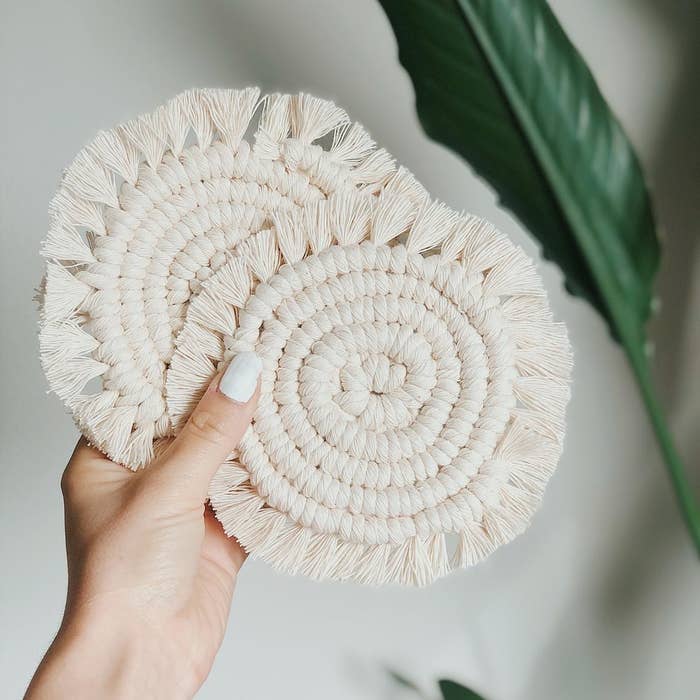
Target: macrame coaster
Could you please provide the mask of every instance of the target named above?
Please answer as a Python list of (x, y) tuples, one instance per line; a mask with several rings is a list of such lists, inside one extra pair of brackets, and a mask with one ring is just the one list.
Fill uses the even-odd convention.
[(280, 569), (316, 578), (425, 585), (455, 567), (473, 564), (526, 528), (561, 452), (571, 359), (564, 326), (553, 322), (540, 280), (527, 256), (482, 219), (455, 213), (429, 195), (334, 104), (308, 95), (265, 97), (253, 137), (246, 139), (260, 102), (257, 88), (240, 91), (197, 90), (184, 93), (153, 113), (99, 135), (72, 163), (51, 206), (51, 227), (42, 252), (48, 259), (43, 294), (40, 339), (42, 362), (52, 389), (64, 400), (84, 436), (113, 459), (136, 469), (153, 457), (154, 443), (178, 431), (217, 370), (242, 350), (253, 350), (263, 359), (262, 394), (253, 422), (239, 448), (212, 479), (210, 500), (227, 533), (238, 538), (244, 548)]

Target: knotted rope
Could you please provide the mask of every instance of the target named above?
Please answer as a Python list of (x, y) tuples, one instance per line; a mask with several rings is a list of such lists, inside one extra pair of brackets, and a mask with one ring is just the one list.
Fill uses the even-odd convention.
[[(244, 138), (258, 105), (258, 90), (241, 91), (190, 91), (151, 114), (101, 135), (75, 159), (53, 203), (51, 229), (43, 250), (48, 259), (40, 334), (42, 361), (52, 389), (65, 401), (86, 437), (116, 460), (136, 469), (151, 460), (154, 442), (179, 429), (218, 367), (241, 350), (255, 350), (263, 360), (262, 394), (254, 422), (237, 451), (213, 479), (209, 497), (224, 528), (248, 550), (282, 569), (320, 578), (425, 584), (456, 566), (472, 564), (523, 530), (560, 455), (571, 360), (564, 328), (552, 321), (541, 284), (528, 258), (487, 223), (431, 201), (422, 187), (333, 104), (308, 96), (268, 96), (251, 143)], [(99, 376), (103, 387), (88, 393), (84, 387)], [(314, 142), (332, 132), (328, 149)], [(449, 554), (447, 537), (454, 535), (454, 551)]]

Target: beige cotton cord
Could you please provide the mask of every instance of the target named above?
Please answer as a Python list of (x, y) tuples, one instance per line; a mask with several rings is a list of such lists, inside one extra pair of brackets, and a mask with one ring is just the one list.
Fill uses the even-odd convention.
[[(52, 389), (63, 399), (86, 437), (115, 460), (137, 469), (152, 459), (154, 441), (178, 431), (218, 368), (242, 350), (253, 350), (263, 359), (262, 393), (253, 423), (239, 447), (211, 482), (210, 500), (227, 533), (237, 537), (245, 549), (283, 570), (321, 579), (424, 585), (455, 567), (473, 564), (525, 529), (561, 453), (571, 360), (565, 328), (552, 320), (543, 288), (529, 258), (486, 222), (432, 201), (423, 189), (334, 104), (308, 95), (265, 97), (256, 126), (259, 92), (251, 88), (242, 91), (196, 90), (182, 94), (157, 111), (101, 135), (73, 161), (52, 204), (40, 337), (42, 362)], [(102, 387), (87, 391), (97, 377)]]

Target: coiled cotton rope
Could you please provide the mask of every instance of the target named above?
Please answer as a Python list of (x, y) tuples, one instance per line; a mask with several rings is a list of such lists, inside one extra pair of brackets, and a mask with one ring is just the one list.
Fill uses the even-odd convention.
[[(564, 327), (552, 321), (545, 294), (530, 259), (486, 222), (432, 201), (423, 189), (334, 104), (307, 95), (266, 97), (251, 143), (245, 138), (260, 102), (257, 88), (240, 91), (196, 90), (182, 94), (157, 111), (99, 135), (72, 163), (51, 206), (51, 229), (42, 250), (47, 260), (40, 338), (42, 362), (52, 389), (65, 401), (84, 435), (113, 459), (136, 469), (152, 459), (154, 442), (177, 431), (219, 367), (241, 350), (255, 350), (263, 361), (262, 392), (255, 418), (240, 446), (212, 480), (209, 498), (227, 533), (237, 537), (246, 550), (287, 571), (323, 578), (424, 585), (455, 567), (474, 563), (525, 529), (560, 455), (571, 359)], [(100, 389), (85, 389), (99, 376)], [(316, 142), (330, 133), (327, 148)]]

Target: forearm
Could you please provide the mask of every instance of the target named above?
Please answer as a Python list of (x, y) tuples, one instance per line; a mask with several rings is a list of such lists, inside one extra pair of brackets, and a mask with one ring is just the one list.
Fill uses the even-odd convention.
[(125, 627), (115, 628), (114, 618), (101, 620), (86, 616), (81, 616), (63, 625), (37, 670), (26, 694), (25, 700), (79, 700), (90, 698), (129, 700), (133, 698), (163, 698), (169, 700), (192, 698), (198, 686), (187, 668), (173, 666), (171, 653), (166, 653), (155, 638), (143, 634), (143, 630), (135, 632)]

